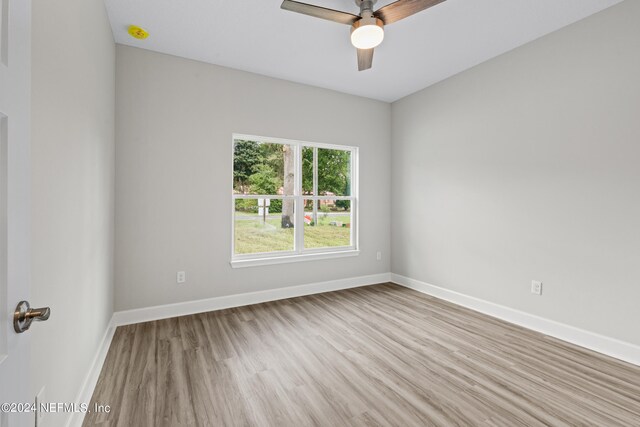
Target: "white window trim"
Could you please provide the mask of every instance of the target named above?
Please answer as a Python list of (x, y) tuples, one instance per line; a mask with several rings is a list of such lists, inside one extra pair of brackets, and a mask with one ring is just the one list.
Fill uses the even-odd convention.
[[(355, 256), (359, 255), (359, 199), (358, 195), (359, 189), (359, 158), (358, 147), (352, 146), (318, 143), (303, 141), (243, 134), (232, 134), (232, 153), (234, 153), (235, 139), (249, 140), (264, 143), (274, 143), (295, 146), (295, 153), (294, 168), (296, 172), (294, 194), (289, 196), (281, 195), (245, 195), (233, 193), (234, 174), (234, 155), (231, 156), (231, 258), (230, 265), (234, 268), (317, 260)], [(234, 251), (235, 239), (235, 199), (257, 199), (259, 198), (282, 199), (293, 199), (296, 203), (295, 218), (296, 230), (299, 224), (304, 224), (304, 209), (298, 209), (299, 206), (303, 206), (303, 200), (351, 200), (351, 246), (304, 249), (304, 232), (294, 231), (294, 250), (254, 254), (246, 254), (236, 255)], [(351, 151), (351, 196), (331, 196), (305, 195), (301, 194), (302, 184), (302, 149), (306, 146), (318, 148), (345, 150)], [(314, 187), (318, 180), (314, 178)], [(316, 171), (314, 166), (314, 176)]]

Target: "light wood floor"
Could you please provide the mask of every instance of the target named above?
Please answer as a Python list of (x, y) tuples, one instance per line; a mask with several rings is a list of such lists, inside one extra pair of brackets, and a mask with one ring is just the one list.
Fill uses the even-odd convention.
[(110, 414), (88, 414), (83, 425), (152, 426), (305, 426), (310, 425), (333, 426), (457, 426), (640, 426), (640, 368), (639, 368), (395, 285), (383, 284), (117, 328), (92, 401), (112, 406)]

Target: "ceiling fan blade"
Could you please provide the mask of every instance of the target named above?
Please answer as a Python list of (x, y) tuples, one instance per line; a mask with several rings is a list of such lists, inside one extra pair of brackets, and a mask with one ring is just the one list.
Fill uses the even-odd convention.
[(315, 17), (328, 20), (339, 23), (350, 25), (357, 21), (360, 17), (356, 15), (345, 12), (335, 10), (308, 4), (290, 0), (284, 0), (281, 6), (281, 9), (287, 10)]
[(374, 48), (368, 49), (357, 49), (358, 70), (361, 71), (369, 69), (372, 67)]
[(374, 13), (375, 16), (383, 21), (385, 25), (391, 24), (421, 11), (441, 3), (447, 0), (399, 0), (381, 8)]

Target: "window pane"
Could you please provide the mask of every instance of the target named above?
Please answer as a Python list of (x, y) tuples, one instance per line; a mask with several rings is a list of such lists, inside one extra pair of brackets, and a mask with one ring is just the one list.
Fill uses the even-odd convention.
[(317, 186), (319, 195), (336, 196), (351, 196), (351, 152), (343, 150), (318, 148), (318, 172), (317, 170), (318, 181)]
[(314, 162), (313, 157), (314, 148), (310, 147), (302, 147), (302, 195), (313, 195), (313, 166)]
[(274, 143), (265, 143), (246, 140), (235, 140), (234, 147), (234, 194), (269, 195), (294, 195), (294, 175), (295, 155), (294, 146)]
[(235, 199), (234, 233), (234, 254), (241, 254), (262, 253), (294, 250), (294, 207), (295, 203), (293, 199)]
[(304, 204), (305, 208), (304, 217), (304, 245), (306, 249), (315, 248), (338, 247), (351, 246), (351, 202), (348, 200), (321, 200), (317, 201), (305, 200)]

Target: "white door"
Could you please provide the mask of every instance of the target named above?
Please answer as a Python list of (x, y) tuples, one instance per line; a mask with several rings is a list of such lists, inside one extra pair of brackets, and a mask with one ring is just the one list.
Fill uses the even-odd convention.
[(29, 332), (18, 334), (13, 329), (13, 313), (19, 301), (28, 299), (30, 267), (29, 259), (30, 191), (30, 68), (31, 0), (0, 0), (0, 406), (0, 427), (13, 427), (34, 426), (34, 413), (12, 413), (5, 410), (20, 409), (17, 404), (33, 402), (34, 398), (30, 392), (29, 360), (30, 356)]

